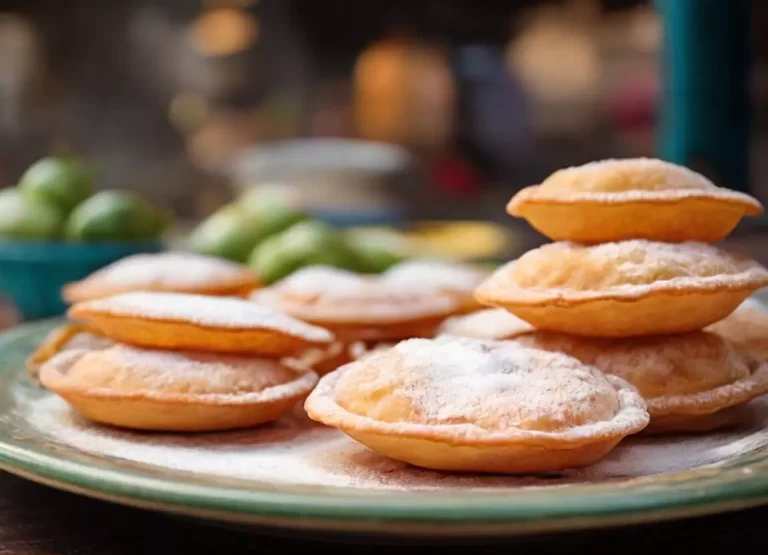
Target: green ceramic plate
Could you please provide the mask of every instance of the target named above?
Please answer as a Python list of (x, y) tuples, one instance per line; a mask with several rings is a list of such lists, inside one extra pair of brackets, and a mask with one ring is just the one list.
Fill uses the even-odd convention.
[(217, 521), (341, 532), (360, 532), (431, 536), (504, 536), (533, 532), (600, 527), (730, 511), (768, 502), (768, 402), (758, 402), (751, 423), (728, 432), (702, 436), (628, 440), (595, 468), (537, 478), (452, 476), (415, 469), (375, 455), (334, 430), (310, 425), (298, 413), (278, 424), (251, 431), (185, 436), (135, 434), (92, 426), (73, 415), (62, 401), (42, 390), (26, 378), (23, 361), (57, 321), (22, 326), (0, 336), (0, 468), (50, 486), (114, 502)]

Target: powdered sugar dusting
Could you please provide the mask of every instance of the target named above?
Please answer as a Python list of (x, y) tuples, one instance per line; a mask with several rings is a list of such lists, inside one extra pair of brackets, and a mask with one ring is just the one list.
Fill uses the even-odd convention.
[(123, 287), (146, 287), (161, 286), (170, 282), (179, 287), (197, 287), (212, 283), (226, 282), (233, 279), (242, 280), (247, 271), (243, 266), (224, 259), (184, 252), (165, 252), (154, 254), (138, 254), (123, 258), (91, 274), (87, 279), (102, 281)]
[(435, 260), (423, 259), (425, 260), (407, 260), (391, 267), (381, 275), (381, 279), (389, 285), (397, 287), (435, 289), (435, 288), (464, 293), (471, 293), (487, 275), (487, 273), (471, 266)]
[[(643, 272), (642, 266), (649, 267), (653, 270), (662, 269), (677, 276), (709, 276), (724, 273), (735, 274), (752, 265), (751, 261), (737, 257), (710, 244), (698, 242), (668, 243), (637, 239), (632, 240), (599, 244), (584, 250), (590, 262), (597, 264), (602, 264), (616, 260), (622, 272)], [(563, 244), (561, 248), (568, 249), (581, 248), (573, 244)]]
[(426, 286), (412, 281), (408, 283), (390, 282), (380, 276), (361, 275), (329, 267), (313, 266), (300, 270), (269, 287), (253, 292), (251, 301), (280, 309), (295, 317), (312, 321), (333, 323), (378, 324), (407, 321), (435, 316), (446, 316), (456, 311), (462, 302), (457, 296), (434, 285)]
[(630, 159), (610, 159), (595, 161), (579, 166), (574, 166), (558, 170), (542, 182), (540, 186), (527, 189), (524, 196), (529, 195), (535, 198), (554, 198), (567, 201), (581, 200), (611, 203), (616, 202), (639, 201), (650, 199), (667, 199), (674, 200), (705, 197), (714, 198), (750, 205), (753, 210), (761, 208), (761, 204), (754, 198), (746, 194), (717, 186), (704, 176), (686, 167), (654, 158), (632, 158)]
[(303, 322), (274, 309), (241, 299), (177, 293), (143, 292), (130, 292), (103, 299), (85, 302), (75, 305), (75, 309), (94, 313), (105, 313), (118, 316), (187, 322), (202, 326), (239, 329), (271, 329), (314, 342), (329, 342), (334, 338), (329, 331)]
[(466, 422), (484, 428), (502, 431), (513, 428), (540, 430), (560, 430), (612, 419), (620, 411), (617, 390), (594, 368), (583, 364), (574, 358), (557, 353), (528, 348), (518, 344), (465, 338), (444, 337), (431, 340), (411, 339), (397, 344), (392, 351), (373, 354), (365, 360), (368, 365), (375, 366), (379, 359), (392, 359), (395, 352), (401, 356), (400, 366), (392, 378), (419, 410), (425, 423), (441, 424)]
[(346, 294), (353, 295), (358, 294), (372, 279), (346, 270), (325, 266), (308, 266), (298, 270), (275, 284), (272, 288), (287, 291), (294, 294), (307, 295), (336, 294), (342, 295)]
[(727, 288), (758, 288), (768, 283), (768, 270), (755, 261), (729, 253), (712, 245), (696, 242), (666, 243), (643, 240), (630, 240), (589, 246), (568, 242), (550, 243), (526, 253), (516, 260), (508, 263), (495, 271), (490, 278), (480, 285), (476, 294), (492, 296), (509, 294), (513, 290), (546, 297), (567, 292), (583, 297), (598, 298), (607, 295), (625, 295), (629, 297), (646, 294), (650, 291), (688, 290), (697, 291)]
[(299, 411), (273, 424), (238, 432), (186, 435), (132, 433), (90, 424), (73, 413), (62, 399), (48, 394), (42, 395), (19, 387), (14, 393), (17, 404), (16, 415), (20, 435), (31, 428), (35, 435), (42, 434), (51, 444), (73, 449), (77, 452), (131, 462), (142, 468), (196, 473), (202, 478), (244, 480), (242, 487), (260, 488), (262, 484), (352, 488), (367, 491), (509, 491), (522, 487), (560, 487), (571, 484), (604, 482), (681, 471), (721, 462), (768, 447), (768, 402), (765, 398), (753, 403), (753, 419), (737, 428), (705, 435), (634, 437), (625, 440), (603, 460), (588, 468), (542, 477), (518, 477), (459, 475), (423, 470), (380, 456), (336, 431), (313, 423)]
[(127, 394), (140, 393), (150, 397), (167, 398), (174, 395), (225, 398), (228, 403), (247, 403), (255, 400), (264, 401), (297, 394), (310, 389), (316, 380), (315, 376), (292, 369), (275, 359), (197, 352), (171, 351), (159, 351), (118, 344), (111, 348), (91, 352), (70, 350), (55, 356), (45, 366), (55, 368), (66, 381), (87, 389), (98, 388)]

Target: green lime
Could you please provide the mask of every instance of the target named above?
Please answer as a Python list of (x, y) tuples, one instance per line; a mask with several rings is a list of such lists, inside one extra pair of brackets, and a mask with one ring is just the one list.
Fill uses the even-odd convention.
[(68, 239), (75, 241), (107, 241), (122, 242), (141, 241), (157, 239), (172, 222), (170, 214), (160, 210), (136, 193), (118, 190), (110, 190), (97, 193), (82, 203), (72, 212), (67, 223), (66, 234)]
[(237, 205), (226, 205), (212, 214), (202, 222), (193, 230), (188, 239), (190, 249), (199, 253), (228, 259), (238, 262), (245, 262), (253, 249), (265, 236), (251, 217)]
[(22, 176), (19, 183), (20, 190), (31, 199), (53, 205), (67, 214), (91, 194), (95, 175), (91, 168), (76, 160), (67, 158), (50, 157), (42, 159), (30, 166)]
[(408, 245), (407, 240), (397, 233), (383, 230), (373, 230), (353, 229), (346, 234), (347, 240), (356, 253), (360, 266), (360, 271), (368, 273), (379, 273), (408, 258)]
[(57, 238), (61, 230), (64, 220), (63, 214), (53, 206), (30, 199), (24, 195), (16, 187), (0, 191), (0, 236), (4, 238), (32, 240), (49, 240)]
[(297, 223), (307, 219), (306, 215), (293, 207), (277, 194), (261, 191), (257, 189), (253, 189), (244, 193), (236, 203), (253, 218), (255, 225), (259, 226), (260, 232), (266, 237), (285, 230)]
[(350, 247), (341, 233), (333, 227), (318, 221), (307, 220), (298, 223), (281, 233), (271, 236), (255, 247), (249, 259), (249, 264), (265, 283), (273, 283), (303, 267), (311, 265), (324, 265), (357, 271), (359, 263), (354, 252)]

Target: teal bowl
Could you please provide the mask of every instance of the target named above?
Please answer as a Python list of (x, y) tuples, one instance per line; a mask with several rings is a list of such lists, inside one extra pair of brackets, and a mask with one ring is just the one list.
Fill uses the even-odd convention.
[(90, 244), (31, 242), (0, 240), (0, 290), (11, 299), (22, 320), (28, 321), (62, 315), (67, 309), (67, 305), (61, 296), (61, 287), (70, 282), (80, 280), (95, 271), (123, 257), (139, 253), (159, 252), (163, 250), (162, 242), (132, 243), (94, 243)]

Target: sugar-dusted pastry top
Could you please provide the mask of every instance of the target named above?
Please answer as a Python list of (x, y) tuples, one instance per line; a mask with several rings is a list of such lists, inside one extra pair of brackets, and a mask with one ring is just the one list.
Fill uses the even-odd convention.
[(532, 331), (534, 328), (528, 323), (502, 308), (488, 308), (465, 315), (450, 317), (438, 328), (438, 334), (465, 337), (472, 337), (480, 339), (491, 339), (500, 340), (512, 338), (520, 334)]
[(273, 388), (272, 394), (279, 396), (289, 394), (296, 387), (306, 387), (306, 380), (316, 381), (316, 377), (312, 373), (300, 372), (284, 365), (274, 359), (254, 357), (244, 357), (215, 353), (149, 350), (125, 345), (116, 345), (110, 348), (98, 351), (70, 350), (60, 353), (47, 362), (43, 368), (44, 373), (53, 369), (63, 376), (69, 389), (74, 388), (94, 392), (110, 392), (117, 395), (172, 396), (227, 396), (238, 397), (264, 393)]
[(540, 199), (557, 199), (565, 201), (579, 201), (622, 202), (655, 198), (681, 199), (685, 198), (710, 197), (745, 205), (746, 213), (759, 214), (763, 208), (757, 200), (746, 194), (719, 187), (702, 175), (685, 167), (661, 160), (648, 158), (608, 159), (562, 169), (555, 172), (537, 186), (529, 187), (518, 193), (509, 206), (513, 210), (526, 201)]
[(577, 430), (584, 434), (600, 433), (600, 428), (610, 421), (615, 429), (641, 427), (646, 416), (644, 402), (623, 381), (603, 375), (600, 371), (566, 355), (528, 348), (512, 342), (487, 341), (467, 338), (444, 337), (431, 340), (413, 339), (402, 342), (390, 349), (374, 352), (343, 368), (333, 393), (335, 403), (351, 414), (390, 424), (404, 423), (424, 426), (449, 427), (495, 434), (521, 433), (546, 434), (572, 433)]
[(479, 289), (480, 294), (485, 291), (503, 294), (510, 291), (529, 294), (592, 296), (597, 297), (614, 294), (631, 296), (661, 290), (739, 289), (757, 287), (768, 284), (768, 271), (756, 262), (727, 252), (709, 244), (692, 242), (680, 243), (667, 243), (642, 240), (630, 240), (589, 246), (568, 242), (551, 243), (530, 251), (496, 271)]
[(312, 342), (323, 343), (333, 340), (333, 335), (324, 329), (304, 323), (277, 310), (241, 299), (177, 293), (141, 292), (133, 292), (76, 304), (69, 311), (70, 315), (77, 318), (95, 315), (188, 323), (206, 327), (230, 329), (271, 329)]
[(471, 293), (482, 280), (486, 278), (489, 272), (469, 265), (435, 260), (425, 260), (414, 259), (399, 263), (391, 267), (380, 276), (389, 285), (396, 287), (400, 286), (408, 288), (423, 288), (427, 290), (435, 288), (462, 293)]
[(140, 290), (192, 292), (225, 289), (234, 289), (258, 283), (255, 275), (242, 265), (215, 257), (182, 252), (164, 252), (153, 254), (138, 254), (126, 257), (100, 269), (78, 282), (67, 285), (65, 289), (65, 296), (88, 298), (121, 292)]
[(429, 286), (416, 282), (391, 282), (378, 276), (360, 275), (340, 269), (321, 266), (312, 266), (301, 269), (269, 287), (252, 293), (251, 301), (280, 309), (295, 317), (331, 323), (391, 323), (451, 314), (458, 309), (460, 302), (455, 296), (434, 286)]
[(637, 388), (648, 404), (651, 415), (656, 410), (670, 410), (675, 408), (716, 407), (718, 403), (728, 406), (732, 397), (747, 389), (757, 387), (768, 391), (768, 381), (764, 380), (762, 385), (752, 382), (753, 375), (757, 368), (757, 362), (745, 352), (716, 334), (704, 332), (695, 332), (665, 336), (621, 339), (595, 339), (579, 338), (564, 334), (538, 331), (516, 337), (514, 341), (522, 345), (570, 355), (607, 373), (621, 377)]

